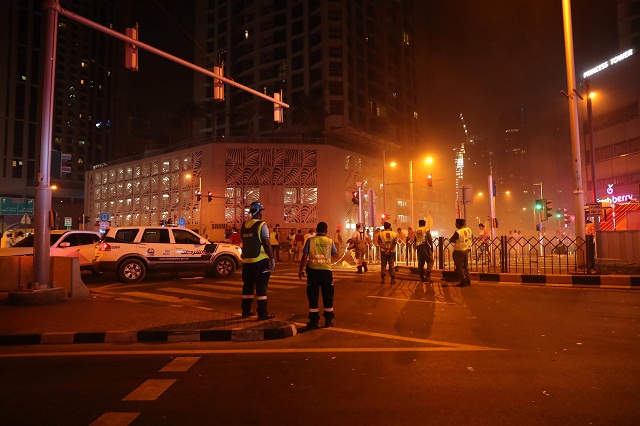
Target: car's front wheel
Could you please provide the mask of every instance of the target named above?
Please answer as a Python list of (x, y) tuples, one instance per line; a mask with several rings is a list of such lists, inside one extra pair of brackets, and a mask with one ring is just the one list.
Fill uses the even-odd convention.
[(121, 282), (126, 283), (133, 283), (141, 281), (145, 277), (146, 273), (146, 266), (143, 261), (133, 258), (132, 259), (128, 259), (122, 262), (118, 270), (118, 275)]
[(236, 263), (231, 257), (227, 256), (221, 256), (214, 260), (213, 265), (213, 269), (212, 271), (215, 277), (227, 277), (233, 275), (236, 269)]

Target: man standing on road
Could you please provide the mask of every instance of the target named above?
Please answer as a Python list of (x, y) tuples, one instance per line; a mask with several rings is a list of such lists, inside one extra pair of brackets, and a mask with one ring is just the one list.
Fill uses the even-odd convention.
[(378, 243), (380, 247), (381, 255), (381, 283), (384, 284), (387, 264), (389, 265), (389, 273), (391, 277), (390, 284), (395, 284), (395, 264), (396, 248), (398, 240), (398, 237), (397, 233), (391, 230), (391, 224), (388, 222), (384, 222), (384, 229), (379, 234), (378, 239)]
[(456, 271), (460, 280), (460, 282), (455, 286), (459, 287), (470, 286), (471, 284), (468, 266), (469, 256), (469, 252), (471, 248), (472, 240), (472, 230), (466, 226), (466, 221), (463, 219), (456, 219), (455, 225), (456, 227), (456, 231), (449, 241), (454, 244), (453, 258)]
[(355, 245), (355, 252), (357, 269), (357, 273), (363, 273), (368, 271), (367, 262), (365, 255), (367, 251), (368, 247), (367, 241), (367, 237), (364, 231), (362, 224), (358, 223), (356, 225), (356, 229), (352, 237)]
[(270, 237), (269, 237), (273, 253), (274, 253), (274, 258), (277, 262), (281, 262), (280, 257), (279, 233), (279, 224), (276, 224), (274, 230), (270, 233)]
[(271, 272), (275, 269), (275, 261), (270, 243), (269, 232), (267, 224), (261, 220), (264, 208), (260, 202), (256, 201), (250, 204), (251, 219), (243, 223), (241, 227), (242, 245), (243, 243), (242, 256), (243, 263), (242, 270), (243, 287), (242, 292), (242, 318), (246, 318), (256, 314), (251, 310), (255, 289), (257, 304), (258, 321), (274, 318), (275, 314), (269, 314), (267, 308), (267, 290)]
[(319, 222), (316, 229), (316, 236), (309, 238), (305, 244), (299, 270), (299, 278), (303, 278), (306, 268), (307, 280), (307, 286), (306, 290), (309, 306), (309, 311), (307, 329), (317, 329), (320, 317), (319, 312), (319, 293), (321, 290), (324, 309), (325, 327), (330, 327), (333, 325), (334, 313), (333, 307), (334, 291), (332, 271), (332, 255), (337, 255), (337, 250), (331, 239), (327, 238), (328, 225), (324, 222)]
[(421, 219), (419, 222), (419, 226), (415, 232), (417, 248), (418, 268), (421, 283), (425, 281), (425, 272), (424, 267), (426, 262), (427, 267), (426, 274), (426, 281), (431, 283), (430, 275), (434, 263), (433, 252), (433, 240), (430, 231), (426, 226), (426, 221)]

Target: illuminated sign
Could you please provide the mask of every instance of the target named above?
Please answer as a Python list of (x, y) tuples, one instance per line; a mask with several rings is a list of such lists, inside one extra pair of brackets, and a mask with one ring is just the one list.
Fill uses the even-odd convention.
[(612, 204), (627, 202), (631, 201), (633, 198), (633, 194), (627, 194), (618, 196), (614, 195), (613, 184), (609, 184), (606, 190), (608, 197), (604, 199), (599, 199), (598, 202), (608, 202)]
[(583, 78), (586, 78), (596, 73), (605, 69), (609, 66), (617, 63), (633, 55), (633, 49), (629, 49), (623, 53), (614, 57), (607, 61), (587, 71), (583, 74)]

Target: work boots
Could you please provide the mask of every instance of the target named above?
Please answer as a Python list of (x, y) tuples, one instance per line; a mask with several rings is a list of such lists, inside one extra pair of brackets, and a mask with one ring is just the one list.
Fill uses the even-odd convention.
[(269, 314), (267, 310), (267, 300), (259, 300), (257, 301), (258, 307), (257, 305), (258, 320), (262, 321), (263, 320), (271, 319), (275, 317), (275, 314)]
[(307, 329), (318, 329), (318, 325), (320, 318), (319, 312), (310, 312), (308, 316), (309, 320), (310, 321), (306, 324)]
[(335, 316), (334, 312), (332, 311), (330, 312), (324, 312), (323, 315), (325, 318), (325, 328), (328, 328), (333, 326), (333, 320)]
[(251, 308), (253, 300), (248, 298), (243, 298), (241, 303), (242, 313), (242, 318), (247, 318), (251, 316), (255, 315), (255, 312), (251, 310)]
[(366, 264), (366, 262), (362, 264), (363, 268), (364, 268), (364, 272), (368, 272), (367, 262)]

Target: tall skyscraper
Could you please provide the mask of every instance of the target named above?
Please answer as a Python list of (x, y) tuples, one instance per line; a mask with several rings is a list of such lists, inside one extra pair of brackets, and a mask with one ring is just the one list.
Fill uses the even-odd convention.
[(224, 64), (225, 76), (269, 95), (283, 90), (285, 102), (291, 105), (282, 124), (273, 124), (272, 104), (233, 87), (225, 87), (226, 103), (213, 102), (213, 79), (199, 75), (195, 77), (194, 99), (208, 109), (206, 123), (197, 130), (204, 136), (222, 137), (243, 136), (300, 136), (312, 138), (323, 137), (329, 143), (354, 149), (380, 150), (400, 146), (407, 148), (416, 144), (417, 136), (416, 78), (413, 1), (368, 1), (288, 0), (237, 2), (226, 0), (198, 0), (196, 8), (196, 40), (200, 46), (205, 46), (206, 53), (196, 52), (196, 63), (209, 69)]
[[(59, 214), (70, 215), (82, 210), (82, 201), (84, 197), (84, 173), (88, 165), (98, 164), (107, 161), (113, 146), (112, 132), (115, 90), (114, 66), (123, 58), (117, 58), (115, 40), (60, 15), (57, 36), (57, 53), (52, 142), (52, 149), (71, 155), (71, 172), (51, 181), (58, 186), (54, 194), (54, 209), (60, 209)], [(40, 152), (44, 45), (46, 29), (46, 16), (43, 0), (8, 0), (3, 3), (0, 18), (0, 55), (3, 59), (0, 68), (0, 195), (4, 197), (33, 198), (38, 181)], [(117, 2), (97, 0), (93, 1), (67, 2), (70, 10), (105, 26), (113, 26), (118, 8)]]

